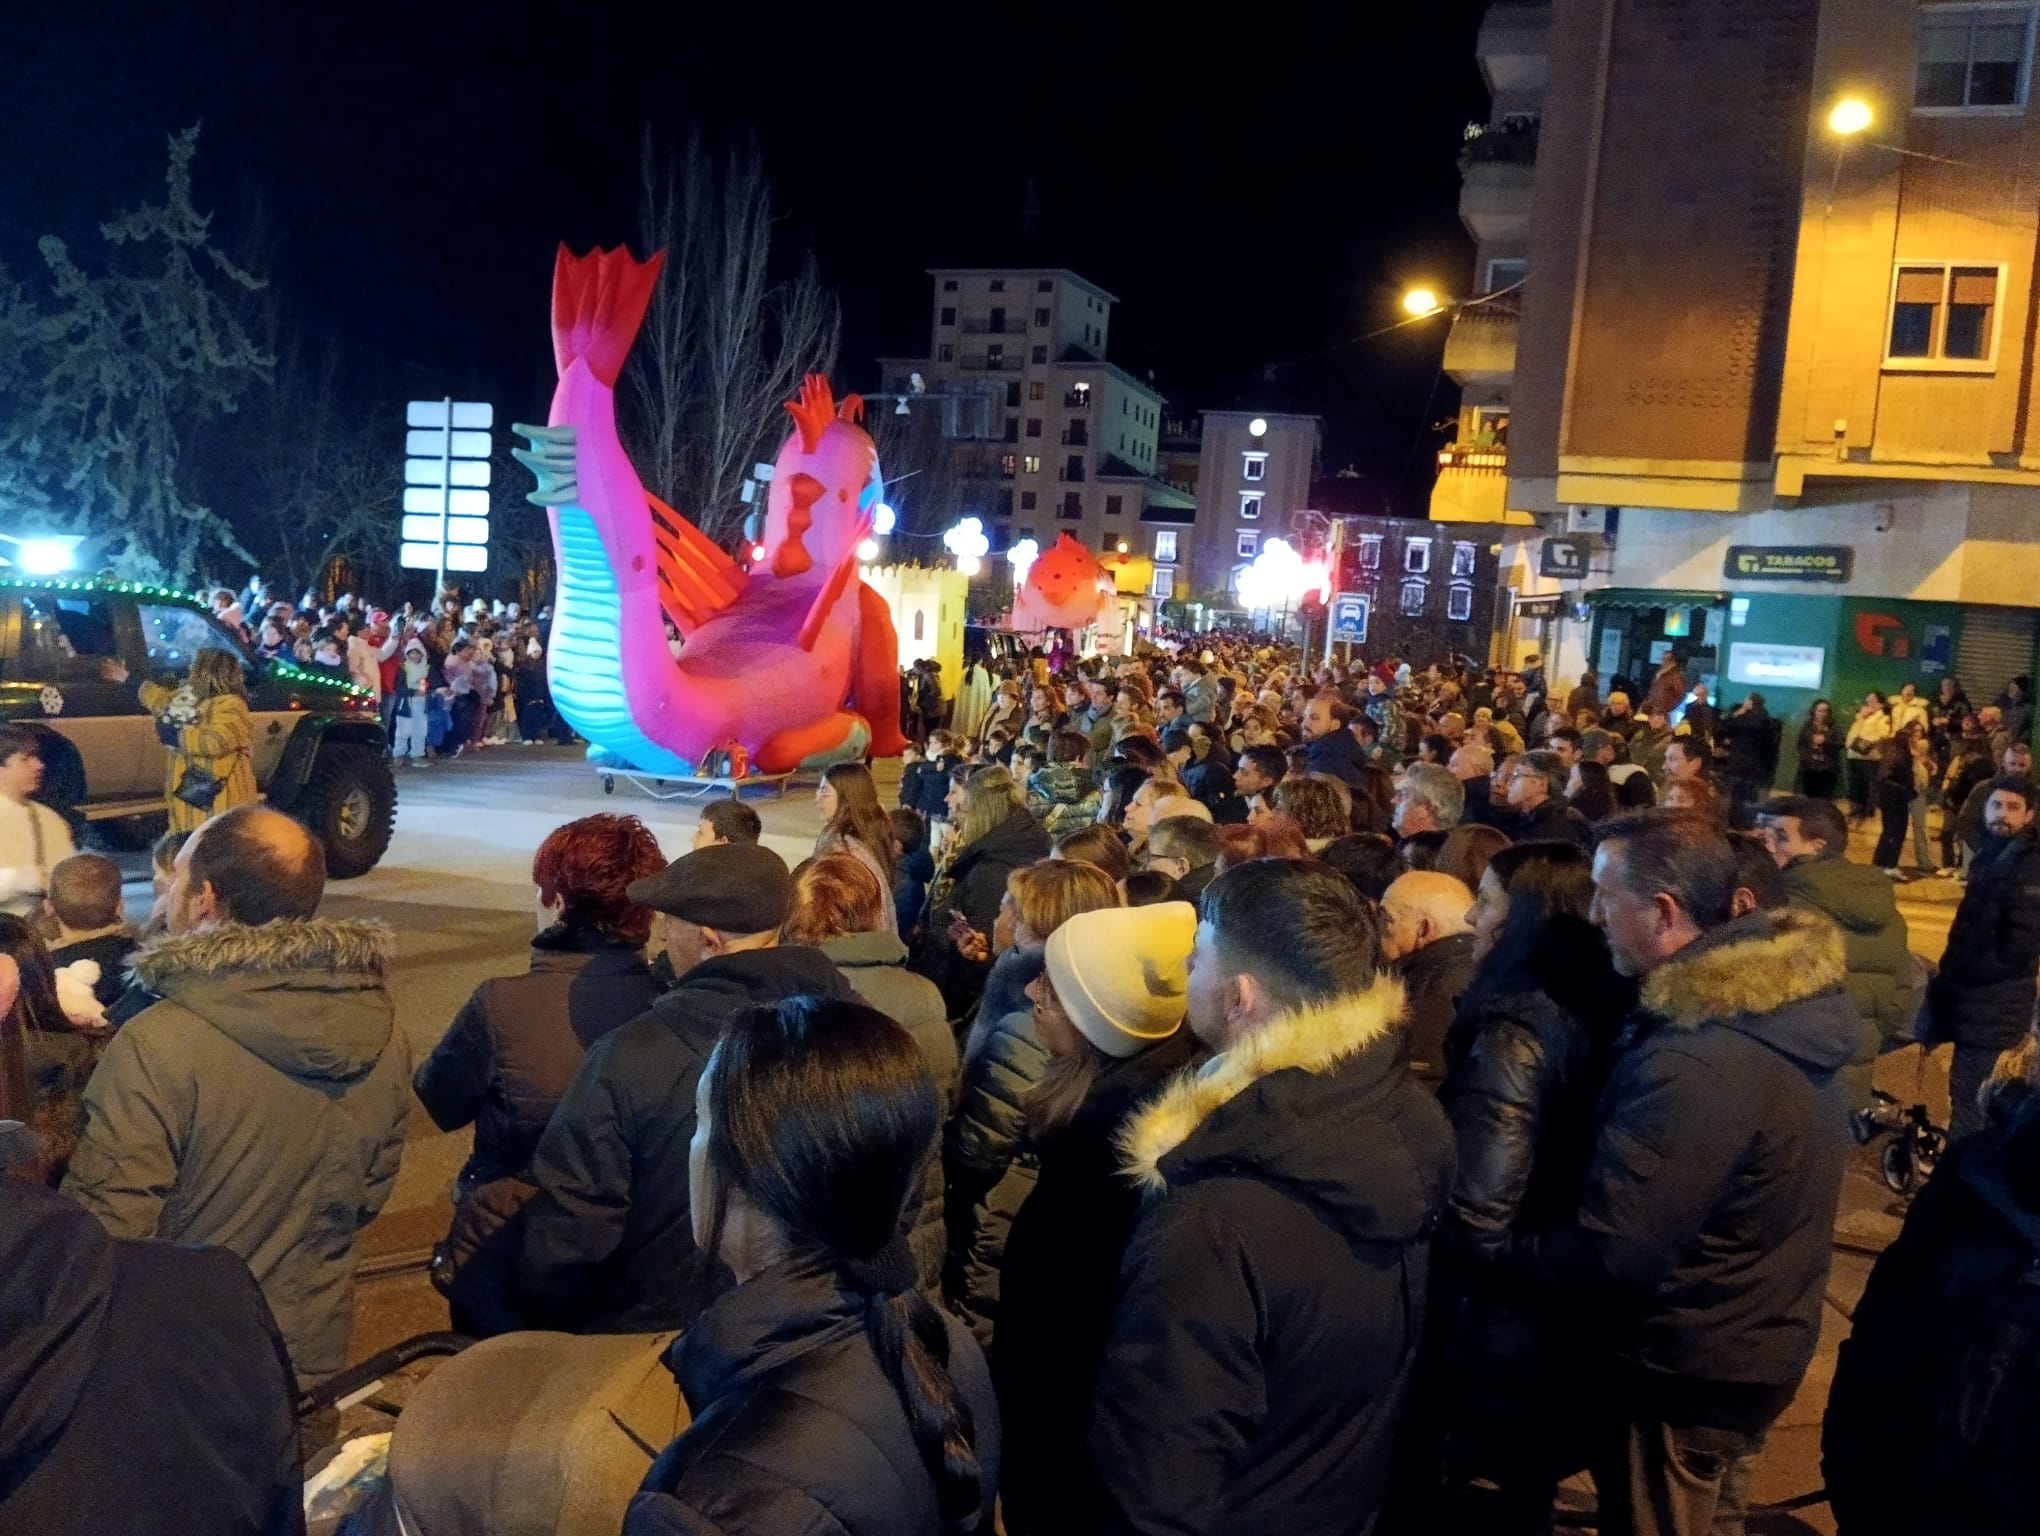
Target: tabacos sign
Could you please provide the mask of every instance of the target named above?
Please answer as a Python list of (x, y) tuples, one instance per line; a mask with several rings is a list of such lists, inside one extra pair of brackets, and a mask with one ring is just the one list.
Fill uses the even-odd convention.
[(1745, 581), (1781, 581), (1847, 583), (1853, 575), (1853, 547), (1836, 545), (1792, 546), (1755, 546), (1733, 545), (1728, 548), (1724, 565), (1724, 576)]

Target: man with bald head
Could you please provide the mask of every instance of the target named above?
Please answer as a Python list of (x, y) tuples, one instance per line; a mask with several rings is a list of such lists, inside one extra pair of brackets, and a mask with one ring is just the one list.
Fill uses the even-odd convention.
[(1473, 975), (1475, 939), (1467, 917), (1475, 896), (1458, 878), (1431, 871), (1410, 871), (1389, 884), (1382, 898), (1382, 957), (1406, 988), (1405, 1051), (1410, 1072), (1435, 1091), (1445, 1076), (1444, 1045), (1458, 1000)]
[(119, 1238), (157, 1237), (226, 1247), (248, 1263), (281, 1330), (301, 1387), (313, 1386), (343, 1368), (351, 1328), (356, 1232), (379, 1212), (395, 1182), (410, 1098), (411, 1052), (395, 1024), (386, 982), (394, 938), (382, 925), (316, 917), (325, 882), (324, 850), (297, 822), (264, 807), (242, 806), (208, 821), (182, 846), (166, 901), (169, 932), (136, 952), (131, 968), (150, 1001), (115, 1035), (84, 1093), (84, 1130), (63, 1188)]

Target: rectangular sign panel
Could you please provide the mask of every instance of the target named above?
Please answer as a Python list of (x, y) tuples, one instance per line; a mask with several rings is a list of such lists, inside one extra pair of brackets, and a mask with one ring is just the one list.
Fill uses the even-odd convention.
[(488, 566), (488, 551), (486, 546), (449, 544), (446, 549), (446, 569), (450, 571), (471, 572), (484, 572)]
[[(405, 451), (408, 456), (435, 457), (445, 454), (448, 435), (444, 430), (414, 429), (407, 432)], [(489, 432), (456, 430), (451, 434), (453, 458), (487, 459), (493, 449)]]
[[(487, 402), (454, 401), (452, 405), (452, 425), (458, 429), (490, 430), (493, 426), (493, 406)], [(410, 401), (407, 406), (407, 426), (417, 428), (446, 427), (446, 402), (442, 400)]]
[(408, 458), (405, 463), (405, 481), (407, 485), (438, 487), (447, 484), (447, 470), (451, 469), (451, 485), (485, 488), (490, 484), (491, 464), (486, 460), (456, 459), (450, 465), (438, 458)]
[(446, 542), (461, 544), (486, 544), (489, 539), (489, 524), (486, 518), (460, 517), (444, 520), (435, 515), (407, 514), (402, 518), (401, 535), (403, 541), (441, 543), (441, 523), (447, 522)]
[(1731, 682), (1751, 685), (1816, 690), (1822, 686), (1825, 653), (1823, 648), (1737, 642), (1728, 647), (1728, 676)]
[(1548, 537), (1542, 541), (1540, 553), (1540, 574), (1547, 577), (1564, 578), (1584, 577), (1588, 572), (1587, 548), (1581, 541)]
[(1368, 630), (1370, 602), (1366, 594), (1347, 592), (1335, 594), (1332, 601), (1330, 638), (1335, 642), (1366, 643)]
[(1854, 547), (1836, 545), (1787, 546), (1729, 546), (1723, 573), (1728, 578), (1744, 580), (1770, 580), (1847, 583), (1853, 575)]
[(447, 509), (457, 516), (487, 517), (491, 511), (490, 496), (486, 490), (457, 488), (448, 492), (439, 487), (409, 486), (405, 489), (402, 510), (406, 513), (428, 514), (436, 517)]

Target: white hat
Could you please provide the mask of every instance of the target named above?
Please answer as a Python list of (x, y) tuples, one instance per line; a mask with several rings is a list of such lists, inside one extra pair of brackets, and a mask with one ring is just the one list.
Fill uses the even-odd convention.
[(1060, 1003), (1079, 1032), (1102, 1053), (1125, 1059), (1172, 1036), (1181, 1026), (1187, 1010), (1188, 963), (1197, 926), (1196, 908), (1185, 902), (1171, 902), (1136, 908), (1107, 908), (1073, 916), (1056, 929), (1045, 946), (1046, 970)]

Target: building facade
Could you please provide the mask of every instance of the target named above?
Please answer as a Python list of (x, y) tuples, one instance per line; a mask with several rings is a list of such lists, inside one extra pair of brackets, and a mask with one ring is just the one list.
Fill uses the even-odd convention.
[(1200, 418), (1197, 452), (1195, 522), (1179, 545), (1180, 585), (1188, 583), (1188, 600), (1213, 613), (1237, 610), (1237, 574), (1253, 563), (1266, 539), (1280, 537), (1301, 549), (1298, 517), (1309, 510), (1321, 452), (1322, 422), (1318, 416), (1277, 412), (1205, 411)]
[[(1560, 0), (1552, 6), (1495, 5), (1481, 37), (1483, 56), (1522, 46), (1540, 12), (1546, 49), (1502, 474), (1504, 509), (1537, 522), (1511, 543), (1504, 576), (1519, 615), (1508, 644), (1554, 650), (1562, 674), (1592, 660), (1606, 677), (1644, 675), (1668, 649), (1729, 695), (1762, 690), (1775, 713), (1797, 717), (1824, 695), (1846, 716), (1863, 691), (1955, 677), (1979, 704), (2034, 668), (2040, 630), (2040, 458), (2033, 427), (2040, 265), (2040, 133), (2030, 101), (2038, 4), (1847, 0)], [(1442, 473), (1434, 514), (1449, 518), (1460, 501)]]
[[(1102, 553), (1140, 539), (1143, 514), (1151, 505), (1182, 508), (1190, 500), (1157, 477), (1163, 399), (1153, 387), (1106, 359), (1114, 296), (1067, 269), (932, 269), (931, 343), (926, 357), (880, 359), (883, 392), (910, 410), (940, 412), (942, 432), (956, 457), (960, 494), (951, 518), (977, 515), (985, 525), (995, 558), (1020, 539), (1032, 538), (1045, 549), (1064, 531)], [(986, 585), (1005, 564), (996, 558), (987, 565)]]

